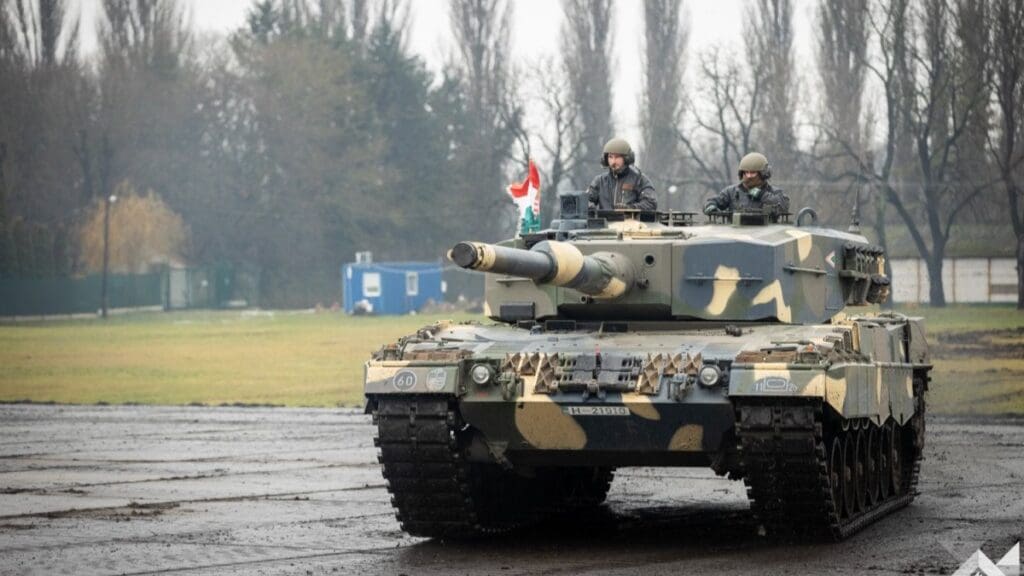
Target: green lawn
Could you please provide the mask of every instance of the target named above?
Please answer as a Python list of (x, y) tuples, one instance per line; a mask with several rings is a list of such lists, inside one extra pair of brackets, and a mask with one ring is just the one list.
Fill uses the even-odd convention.
[[(0, 401), (30, 400), (43, 402), (78, 403), (212, 404), (229, 403), (276, 404), (294, 406), (361, 405), (362, 367), (372, 351), (402, 335), (449, 316), (351, 317), (335, 313), (311, 314), (283, 312), (249, 314), (237, 312), (178, 312), (137, 314), (101, 320), (54, 322), (0, 326)], [(463, 320), (471, 317), (463, 314), (452, 319)]]
[(952, 414), (1024, 414), (1024, 313), (1011, 306), (952, 306), (943, 310), (923, 307), (900, 310), (906, 314), (924, 316), (932, 350), (934, 366), (928, 404), (933, 412)]
[(929, 334), (986, 330), (1006, 330), (1024, 327), (1024, 311), (1019, 311), (1012, 305), (989, 305), (952, 305), (945, 308), (931, 308), (927, 306), (910, 306), (898, 308), (897, 311), (910, 316), (917, 316), (926, 318), (926, 327)]
[[(362, 365), (373, 350), (438, 319), (483, 320), (482, 316), (449, 314), (394, 317), (349, 317), (335, 313), (176, 312), (139, 314), (101, 319), (0, 325), (0, 401), (83, 403), (209, 404), (234, 403), (310, 406), (361, 405)], [(901, 310), (909, 315), (924, 316), (935, 355), (929, 410), (942, 413), (1024, 413), (1024, 314), (1009, 306), (957, 306), (944, 309), (921, 307)]]

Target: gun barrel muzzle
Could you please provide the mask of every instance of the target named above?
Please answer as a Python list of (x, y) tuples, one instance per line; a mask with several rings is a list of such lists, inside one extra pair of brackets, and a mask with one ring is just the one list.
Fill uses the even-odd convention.
[(556, 265), (550, 256), (543, 252), (517, 249), (478, 242), (460, 242), (453, 247), (450, 254), (452, 261), (463, 268), (485, 271), (528, 278), (538, 281), (542, 280), (552, 275)]

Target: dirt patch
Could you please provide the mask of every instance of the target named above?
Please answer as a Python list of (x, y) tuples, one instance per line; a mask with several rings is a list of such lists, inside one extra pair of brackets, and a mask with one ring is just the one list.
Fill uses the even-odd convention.
[(1024, 326), (1010, 329), (973, 331), (938, 334), (936, 339), (932, 343), (932, 353), (936, 358), (947, 359), (968, 357), (989, 358), (1024, 359)]
[(5, 531), (18, 531), (31, 530), (36, 528), (36, 524), (0, 524), (0, 532)]
[(43, 515), (50, 519), (77, 517), (113, 521), (129, 521), (135, 518), (142, 518), (159, 516), (170, 510), (178, 507), (179, 503), (168, 503), (142, 504), (133, 502), (123, 507), (92, 509), (72, 509), (47, 513)]
[(7, 495), (12, 495), (25, 493), (33, 491), (32, 489), (26, 488), (18, 488), (7, 487), (3, 488), (0, 488), (0, 494)]

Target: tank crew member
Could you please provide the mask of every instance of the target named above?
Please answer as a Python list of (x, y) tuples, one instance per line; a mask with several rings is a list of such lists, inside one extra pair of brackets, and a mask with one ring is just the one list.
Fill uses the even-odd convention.
[(609, 210), (626, 208), (653, 211), (658, 208), (654, 188), (649, 179), (634, 165), (635, 156), (628, 142), (620, 138), (614, 138), (605, 143), (600, 164), (608, 168), (607, 172), (596, 176), (588, 188), (589, 203), (603, 210)]
[(723, 212), (761, 210), (777, 214), (789, 212), (789, 198), (782, 190), (773, 188), (768, 182), (771, 176), (771, 165), (763, 154), (752, 152), (741, 158), (738, 170), (739, 184), (728, 187), (709, 199), (704, 207), (704, 213), (708, 215)]

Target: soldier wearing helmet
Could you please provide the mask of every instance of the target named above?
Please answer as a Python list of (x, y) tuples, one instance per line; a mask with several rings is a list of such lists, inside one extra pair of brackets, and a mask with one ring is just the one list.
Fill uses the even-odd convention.
[(704, 214), (729, 213), (736, 211), (761, 211), (779, 214), (789, 212), (789, 198), (782, 190), (773, 188), (768, 181), (771, 176), (771, 165), (763, 154), (752, 152), (741, 158), (738, 170), (739, 184), (725, 188), (707, 201), (704, 207)]
[(601, 164), (609, 169), (595, 178), (588, 188), (589, 203), (604, 211), (625, 208), (652, 211), (658, 208), (654, 188), (649, 179), (634, 165), (635, 156), (628, 142), (620, 138), (613, 138), (606, 143), (603, 149)]

